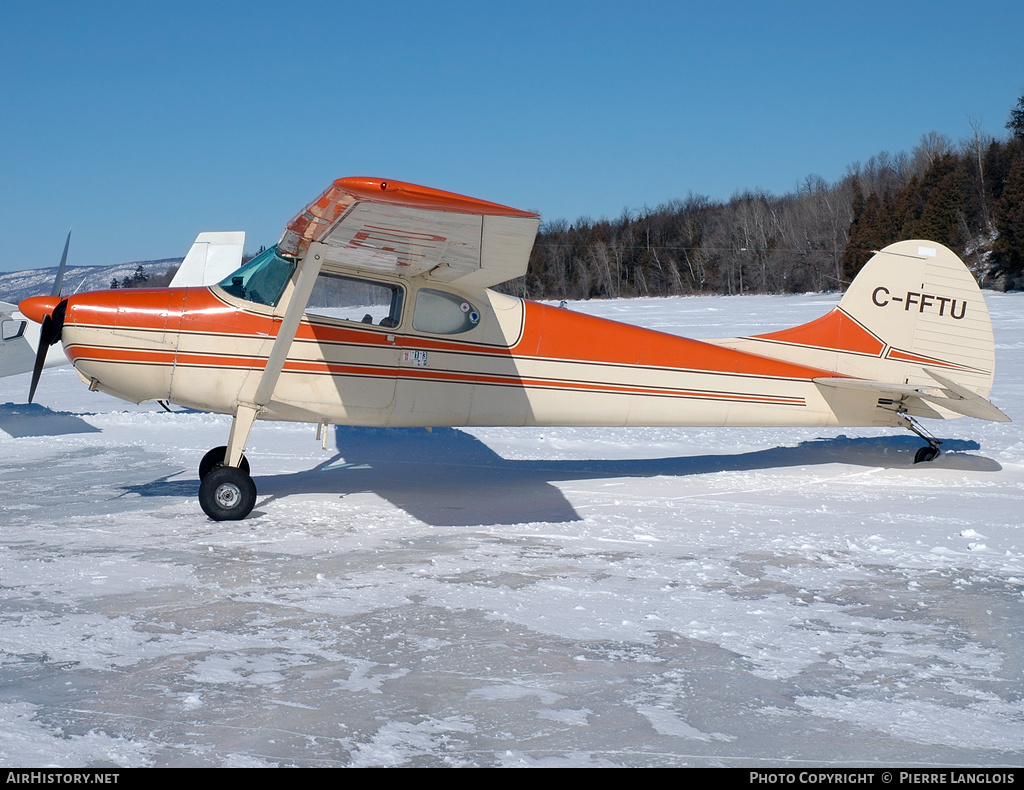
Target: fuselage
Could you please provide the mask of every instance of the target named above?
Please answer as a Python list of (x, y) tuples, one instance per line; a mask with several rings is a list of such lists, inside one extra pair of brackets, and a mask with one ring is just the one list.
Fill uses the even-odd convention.
[[(510, 297), (484, 288), (470, 293), (432, 283), (377, 279), (397, 293), (398, 312), (379, 324), (307, 312), (302, 320), (271, 401), (259, 412), (260, 419), (385, 426), (550, 425), (632, 426), (649, 425), (878, 425), (880, 416), (872, 401), (838, 417), (812, 380), (836, 373), (740, 351), (712, 342), (692, 340)], [(275, 306), (255, 303), (216, 285), (212, 287), (97, 292), (69, 297), (62, 337), (68, 356), (90, 386), (130, 401), (163, 400), (193, 408), (230, 414), (242, 403), (251, 402), (282, 320)], [(460, 326), (458, 310), (470, 317)]]

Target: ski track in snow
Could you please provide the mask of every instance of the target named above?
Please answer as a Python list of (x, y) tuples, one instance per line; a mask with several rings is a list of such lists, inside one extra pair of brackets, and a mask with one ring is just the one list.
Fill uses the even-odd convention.
[[(205, 451), (227, 439), (228, 417), (129, 405), (88, 390), (69, 367), (44, 371), (36, 405), (25, 406), (28, 375), (0, 380), (0, 477), (3, 531), (0, 557), (0, 763), (6, 766), (579, 766), (1024, 765), (1024, 432), (1024, 294), (986, 294), (998, 343), (994, 402), (1017, 421), (1007, 425), (964, 419), (926, 425), (946, 441), (936, 462), (914, 466), (918, 438), (894, 430), (750, 429), (334, 429), (325, 454), (308, 425), (257, 423), (247, 450), (260, 496), (246, 521), (214, 523), (198, 507), (195, 467)], [(802, 323), (825, 313), (837, 298), (828, 294), (628, 300), (572, 304), (573, 309), (699, 338), (750, 334)]]

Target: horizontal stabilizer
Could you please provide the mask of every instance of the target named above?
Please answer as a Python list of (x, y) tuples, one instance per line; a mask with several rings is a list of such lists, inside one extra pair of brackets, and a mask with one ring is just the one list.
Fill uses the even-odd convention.
[(956, 413), (962, 415), (995, 422), (1011, 422), (1010, 418), (987, 399), (952, 381), (930, 370), (925, 369), (926, 373), (936, 381), (937, 385), (933, 387), (853, 378), (833, 377), (823, 377), (814, 379), (815, 384), (826, 387), (876, 393), (879, 397), (894, 396), (898, 400), (904, 398), (916, 398)]
[(949, 396), (944, 399), (932, 399), (936, 403), (959, 413), (976, 418), (998, 422), (1011, 422), (1010, 418), (987, 399), (932, 370), (926, 368), (925, 372), (939, 383)]

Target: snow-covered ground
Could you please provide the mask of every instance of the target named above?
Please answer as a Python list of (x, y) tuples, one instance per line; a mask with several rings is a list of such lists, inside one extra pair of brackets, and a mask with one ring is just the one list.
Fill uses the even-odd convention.
[[(226, 441), (228, 418), (125, 404), (88, 390), (68, 367), (44, 371), (37, 406), (24, 406), (28, 375), (0, 381), (0, 764), (7, 766), (303, 766), (1024, 765), (1024, 294), (988, 294), (999, 352), (994, 402), (1017, 421), (1007, 425), (963, 419), (927, 425), (947, 440), (936, 462), (912, 465), (919, 439), (897, 431), (790, 429), (611, 429), (333, 430), (325, 454), (310, 425), (259, 423), (247, 450), (260, 494), (252, 517), (241, 522), (212, 523), (198, 507), (196, 467), (205, 450)], [(712, 297), (584, 303), (576, 309), (699, 338), (743, 334), (796, 324), (827, 312), (834, 295)]]

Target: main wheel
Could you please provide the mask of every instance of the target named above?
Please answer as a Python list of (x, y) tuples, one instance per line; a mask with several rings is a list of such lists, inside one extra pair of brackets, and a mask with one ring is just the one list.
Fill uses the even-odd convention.
[[(203, 480), (212, 469), (223, 465), (224, 460), (227, 450), (226, 446), (220, 446), (212, 449), (204, 456), (199, 465), (199, 479)], [(249, 462), (243, 454), (239, 467), (248, 474), (250, 470)]]
[(206, 475), (201, 482), (199, 493), (199, 502), (204, 512), (215, 521), (244, 519), (254, 508), (257, 492), (254, 482), (247, 472), (239, 468), (224, 466), (217, 466)]
[(939, 453), (938, 449), (929, 445), (926, 445), (918, 450), (915, 455), (914, 464), (932, 461)]

